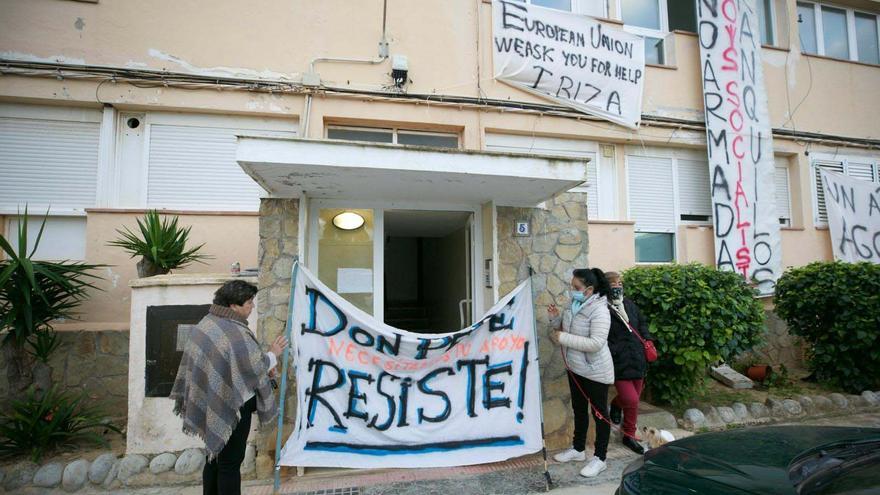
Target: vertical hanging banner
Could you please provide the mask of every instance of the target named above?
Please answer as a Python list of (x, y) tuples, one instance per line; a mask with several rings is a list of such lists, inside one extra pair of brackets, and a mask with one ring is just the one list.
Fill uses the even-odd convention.
[(877, 183), (855, 179), (838, 173), (822, 169), (821, 176), (834, 257), (837, 260), (849, 262), (863, 262), (880, 263), (880, 187)]
[(396, 329), (374, 319), (329, 289), (302, 266), (292, 284), (293, 353), (296, 367), (296, 426), (281, 453), (280, 465), (366, 468), (459, 466), (499, 461), (536, 452), (542, 449), (540, 387), (530, 279), (506, 296), (475, 324), (460, 331), (442, 334), (419, 334)]
[(637, 128), (640, 121), (645, 69), (643, 38), (602, 24), (593, 18), (515, 1), (493, 0), (493, 12), (494, 78), (507, 84), (585, 113), (591, 114), (631, 128)]
[(756, 285), (762, 295), (772, 294), (781, 271), (781, 247), (778, 218), (775, 201), (772, 135), (762, 68), (760, 34), (755, 0), (696, 0), (698, 10), (698, 33), (700, 45), (703, 88), (714, 224), (716, 265), (719, 269), (734, 271)]

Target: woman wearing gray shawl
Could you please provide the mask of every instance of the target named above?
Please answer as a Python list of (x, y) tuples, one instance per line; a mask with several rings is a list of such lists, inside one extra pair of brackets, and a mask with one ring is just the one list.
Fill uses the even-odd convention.
[(240, 494), (240, 466), (243, 460), (253, 412), (257, 412), (261, 424), (267, 424), (276, 417), (277, 409), (270, 378), (279, 357), (289, 343), (283, 336), (277, 337), (268, 353), (263, 353), (254, 335), (247, 326), (247, 319), (254, 307), (253, 299), (257, 292), (257, 287), (241, 280), (229, 281), (217, 290), (209, 312), (192, 331), (186, 344), (170, 398), (175, 401), (174, 412), (183, 418), (183, 432), (201, 437), (205, 441), (207, 460), (203, 473), (203, 494)]

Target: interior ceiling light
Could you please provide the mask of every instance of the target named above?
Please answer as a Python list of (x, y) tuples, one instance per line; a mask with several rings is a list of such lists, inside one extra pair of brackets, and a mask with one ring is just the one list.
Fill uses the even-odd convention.
[(354, 212), (347, 211), (336, 215), (331, 222), (338, 228), (344, 230), (354, 230), (360, 228), (365, 222), (364, 218), (360, 215)]

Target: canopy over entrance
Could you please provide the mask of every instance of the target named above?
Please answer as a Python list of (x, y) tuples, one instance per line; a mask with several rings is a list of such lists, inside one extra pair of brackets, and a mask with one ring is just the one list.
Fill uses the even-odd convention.
[(490, 201), (507, 206), (534, 206), (562, 192), (585, 183), (587, 176), (586, 159), (580, 158), (493, 152), (483, 152), (339, 141), (240, 136), (237, 151), (237, 160), (243, 170), (275, 198), (298, 197), (304, 194), (310, 198), (351, 199), (375, 201), (405, 201), (480, 204)]

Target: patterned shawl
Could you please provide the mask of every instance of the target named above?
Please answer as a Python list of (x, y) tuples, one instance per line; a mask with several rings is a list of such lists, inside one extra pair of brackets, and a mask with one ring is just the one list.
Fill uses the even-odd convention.
[(229, 308), (212, 305), (208, 313), (190, 333), (170, 396), (175, 401), (174, 412), (183, 418), (183, 432), (200, 437), (205, 443), (209, 461), (215, 458), (225, 446), (241, 416), (239, 408), (256, 393), (258, 419), (264, 425), (276, 418), (277, 410), (274, 396), (268, 375), (269, 360), (262, 351), (255, 337), (247, 326), (247, 322)]

